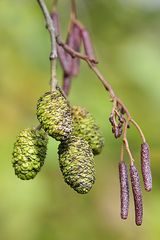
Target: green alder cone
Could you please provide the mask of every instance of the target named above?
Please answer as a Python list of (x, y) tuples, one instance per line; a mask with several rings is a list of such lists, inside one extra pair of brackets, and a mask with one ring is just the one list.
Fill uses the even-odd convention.
[(45, 158), (47, 149), (48, 137), (44, 130), (43, 129), (39, 130), (37, 130), (34, 128), (29, 128), (25, 129), (20, 132), (14, 145), (13, 154), (13, 158), (12, 162), (15, 173), (17, 177), (23, 180), (28, 180), (33, 179), (40, 170), (44, 163)]
[(72, 129), (72, 123), (71, 110), (69, 105), (67, 101), (59, 90), (58, 89), (54, 91), (45, 93), (40, 99), (39, 99), (37, 107), (37, 117), (43, 128), (48, 134), (49, 135), (59, 141), (64, 140), (70, 137)]
[(84, 194), (89, 192), (93, 185), (95, 181), (94, 157), (91, 149), (89, 145), (86, 141), (79, 137), (72, 136), (71, 138), (66, 141), (62, 141), (59, 146), (58, 150), (59, 158), (59, 162), (61, 171), (64, 177), (65, 182), (69, 185), (76, 191), (81, 194)]
[(100, 154), (104, 145), (104, 137), (103, 137), (101, 132), (100, 129), (95, 122), (94, 117), (84, 108), (77, 106), (73, 106), (72, 109), (73, 127), (72, 135), (73, 133), (73, 135), (81, 137), (87, 141), (92, 149), (94, 155)]

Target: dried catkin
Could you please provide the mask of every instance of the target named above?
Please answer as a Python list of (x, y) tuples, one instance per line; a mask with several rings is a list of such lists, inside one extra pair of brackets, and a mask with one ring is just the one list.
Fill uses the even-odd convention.
[(127, 219), (128, 215), (129, 203), (129, 190), (128, 175), (128, 171), (126, 163), (123, 161), (122, 160), (119, 164), (119, 172), (120, 188), (120, 192), (121, 208), (121, 218), (123, 219)]
[(150, 164), (150, 159), (149, 146), (146, 142), (142, 144), (141, 145), (141, 169), (143, 177), (144, 185), (146, 191), (151, 191), (152, 187), (152, 178)]
[(137, 226), (138, 224), (138, 226), (142, 224), (143, 213), (143, 209), (142, 194), (140, 185), (140, 181), (138, 171), (134, 165), (131, 165), (130, 168), (130, 173), (132, 189), (133, 193), (135, 209), (135, 221)]
[(91, 149), (88, 143), (84, 140), (79, 137), (76, 137), (72, 136), (71, 138), (66, 141), (62, 141), (60, 144), (58, 149), (59, 159), (60, 168), (62, 172), (65, 182), (69, 185), (76, 191), (81, 194), (84, 194), (89, 192), (93, 185), (95, 181), (95, 172), (93, 154)]
[(45, 93), (39, 100), (37, 106), (37, 117), (42, 126), (42, 127), (48, 134), (54, 138), (59, 141), (64, 140), (70, 137), (72, 129), (72, 120), (70, 107), (67, 101), (59, 90), (57, 88), (57, 90), (50, 92)]

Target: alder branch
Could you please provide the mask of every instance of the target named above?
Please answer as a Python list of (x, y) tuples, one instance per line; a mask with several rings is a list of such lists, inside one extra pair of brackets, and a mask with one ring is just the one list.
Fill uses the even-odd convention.
[[(52, 77), (52, 89), (56, 88), (57, 83), (56, 81), (55, 60), (57, 57), (56, 47), (56, 43), (60, 46), (68, 53), (74, 58), (76, 57), (83, 60), (89, 65), (90, 69), (94, 72), (105, 88), (109, 93), (112, 102), (114, 107), (116, 106), (123, 111), (127, 118), (125, 120), (124, 127), (123, 142), (130, 158), (131, 164), (132, 166), (134, 161), (134, 160), (131, 153), (128, 142), (127, 137), (127, 129), (129, 125), (130, 122), (136, 127), (142, 138), (143, 142), (145, 142), (145, 138), (143, 133), (139, 125), (132, 119), (130, 114), (127, 108), (123, 102), (115, 93), (112, 87), (108, 81), (101, 73), (97, 67), (96, 64), (98, 63), (96, 59), (92, 59), (87, 56), (76, 51), (71, 48), (61, 40), (59, 35), (56, 35), (56, 32), (54, 26), (53, 19), (51, 19), (51, 18), (45, 3), (43, 0), (37, 0), (44, 14), (46, 20), (48, 32), (49, 30), (51, 37), (51, 45), (52, 51), (50, 56), (52, 73), (51, 75)], [(72, 15), (76, 16), (76, 7), (75, 0), (72, 0)], [(84, 28), (82, 24), (74, 17), (72, 20), (77, 24), (83, 29)]]
[(57, 57), (56, 40), (56, 32), (54, 27), (53, 20), (51, 18), (45, 2), (44, 0), (37, 0), (38, 3), (42, 11), (46, 21), (46, 27), (48, 30), (50, 34), (51, 42), (51, 51), (50, 55), (51, 69), (51, 81), (50, 83), (51, 87), (51, 91), (55, 90), (57, 85), (56, 70), (56, 61)]

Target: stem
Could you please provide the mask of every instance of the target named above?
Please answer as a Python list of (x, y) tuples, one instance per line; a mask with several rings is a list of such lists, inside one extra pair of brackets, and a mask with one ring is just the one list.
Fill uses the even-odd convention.
[(45, 2), (44, 0), (37, 0), (38, 3), (42, 11), (46, 21), (46, 27), (48, 30), (50, 34), (51, 42), (51, 51), (50, 55), (51, 69), (51, 81), (50, 83), (51, 87), (51, 91), (53, 91), (55, 90), (57, 85), (56, 70), (56, 60), (57, 56), (56, 41), (56, 32), (54, 27), (53, 20), (51, 18)]
[(123, 143), (121, 147), (120, 159), (121, 163), (124, 159), (124, 145)]
[(127, 127), (130, 120), (129, 117), (125, 123), (124, 128), (123, 142), (125, 146), (125, 147), (130, 159), (131, 165), (133, 165), (134, 161), (134, 160), (131, 153), (129, 146), (129, 144), (127, 138)]
[(136, 122), (135, 120), (131, 119), (130, 120), (130, 121), (137, 129), (142, 139), (143, 143), (147, 142), (146, 141), (145, 137), (140, 127)]
[(88, 62), (96, 64), (98, 63), (96, 59), (92, 59), (87, 56), (80, 53), (76, 51), (71, 48), (66, 44), (61, 41), (60, 36), (57, 35), (56, 38), (57, 44), (62, 47), (63, 47), (64, 50), (68, 53), (74, 58), (76, 57), (81, 59), (85, 61), (90, 61)]
[(71, 16), (72, 20), (75, 20), (77, 17), (77, 11), (76, 4), (76, 0), (71, 0)]

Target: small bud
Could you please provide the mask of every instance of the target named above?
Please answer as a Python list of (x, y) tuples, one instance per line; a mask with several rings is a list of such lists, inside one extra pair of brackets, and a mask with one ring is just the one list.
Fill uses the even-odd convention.
[(115, 138), (119, 138), (122, 134), (122, 126), (121, 129), (118, 125), (117, 127), (116, 125), (114, 134)]
[(112, 126), (114, 126), (114, 118), (112, 113), (109, 118), (109, 120)]
[(121, 114), (118, 118), (119, 121), (122, 125), (124, 123), (124, 119), (122, 115)]
[(140, 185), (140, 181), (138, 171), (134, 165), (133, 165), (131, 166), (130, 167), (130, 173), (132, 189), (134, 199), (135, 211), (135, 221), (137, 226), (140, 226), (142, 223), (143, 213), (143, 209), (142, 194)]
[(128, 175), (128, 171), (127, 166), (124, 161), (121, 161), (119, 164), (119, 172), (120, 188), (120, 192), (121, 208), (121, 218), (123, 219), (127, 219), (128, 215), (129, 203), (129, 192)]
[(143, 177), (144, 184), (146, 192), (147, 191), (151, 191), (152, 187), (152, 178), (150, 164), (150, 159), (149, 146), (146, 142), (142, 144), (141, 145), (141, 169)]

